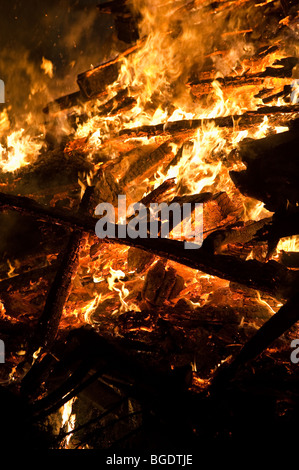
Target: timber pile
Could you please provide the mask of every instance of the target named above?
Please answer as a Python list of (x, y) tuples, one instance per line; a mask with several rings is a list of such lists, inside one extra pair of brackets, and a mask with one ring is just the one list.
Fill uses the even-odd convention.
[[(71, 434), (77, 446), (91, 445), (105, 447), (111, 442), (120, 445), (142, 443), (155, 434), (153, 446), (180, 448), (223, 433), (243, 431), (242, 438), (248, 438), (259, 415), (269, 424), (264, 431), (272, 436), (279, 431), (275, 406), (285, 398), (279, 380), (290, 386), (288, 408), (295, 411), (290, 423), (294, 424), (298, 415), (296, 376), (290, 381), (286, 361), (290, 340), (296, 332), (294, 326), (298, 320), (299, 261), (297, 252), (283, 252), (275, 260), (271, 258), (281, 238), (299, 234), (299, 163), (297, 158), (299, 105), (291, 102), (292, 87), (287, 85), (299, 60), (291, 54), (278, 60), (275, 56), (282, 48), (289, 22), (280, 22), (265, 35), (265, 45), (248, 27), (244, 34), (260, 46), (253, 55), (242, 60), (233, 75), (216, 78), (210, 53), (201, 68), (189, 75), (183, 85), (199, 104), (207, 103), (216, 81), (225, 94), (251, 85), (263, 103), (258, 108), (238, 114), (171, 121), (128, 128), (125, 115), (137, 104), (137, 93), (127, 87), (116, 86), (114, 97), (107, 90), (117, 79), (124, 60), (137, 53), (145, 43), (134, 26), (140, 19), (124, 0), (100, 4), (99, 11), (115, 16), (119, 39), (130, 45), (116, 57), (78, 76), (79, 91), (48, 104), (44, 110), (50, 123), (63, 111), (74, 129), (59, 146), (52, 135), (39, 159), (13, 173), (0, 173), (0, 196), (1, 220), (8, 228), (3, 237), (4, 250), (1, 259), (0, 297), (3, 304), (0, 320), (1, 333), (11, 354), (7, 356), (6, 373), (14, 367), (15, 394), (6, 396), (9, 403), (18, 405), (33, 436), (36, 424), (55, 428), (50, 418), (74, 397), (79, 397), (74, 407), (79, 424), (72, 434), (65, 427), (50, 443), (38, 439), (37, 447), (59, 446)], [(148, 207), (152, 202), (183, 203), (203, 203), (204, 237), (202, 248), (186, 251), (184, 241), (169, 238), (135, 239), (120, 236), (123, 226), (110, 224), (116, 237), (99, 241), (95, 235), (95, 206), (102, 201), (116, 205), (118, 194), (127, 194), (129, 203), (138, 200)], [(239, 130), (257, 128), (266, 118), (270, 127), (288, 126), (289, 130), (260, 139), (244, 139), (233, 152), (211, 151), (204, 163), (208, 165), (219, 159), (233, 183), (230, 190), (217, 190), (217, 181), (192, 194), (186, 181), (169, 177), (152, 190), (156, 173), (165, 174), (184, 162), (197, 131), (211, 125), (224, 130), (226, 137), (237, 125)], [(75, 138), (77, 126), (95, 116), (102, 118), (104, 137), (95, 150), (91, 136)], [(243, 195), (261, 201), (273, 215), (257, 220), (243, 220)], [(294, 4), (285, 0), (282, 7), (273, 6), (271, 21), (288, 14), (291, 22)], [(214, 2), (205, 6), (211, 13), (236, 7), (236, 2)], [(98, 299), (89, 317), (80, 312), (96, 292)], [(202, 3), (195, 0), (187, 3), (181, 10), (195, 15)], [(211, 54), (227, 55), (224, 37), (217, 50), (211, 44)], [(10, 240), (12, 230), (25, 237), (16, 252), (14, 240)], [(243, 383), (260, 388), (257, 397), (244, 392)], [(195, 362), (199, 378), (195, 388), (190, 363)], [(226, 400), (227, 410), (219, 410), (219, 393)], [(231, 170), (235, 162), (243, 162), (247, 169)], [(235, 421), (227, 426), (222, 423), (229, 418), (231, 409)], [(115, 274), (113, 287), (102, 280)], [(269, 406), (263, 408), (262, 393), (269, 399)], [(180, 28), (177, 24), (171, 34), (179, 38)], [(100, 274), (100, 282), (94, 283), (93, 270)], [(265, 392), (263, 373), (271, 382)], [(259, 7), (268, 13), (270, 8), (266, 2)], [(250, 367), (255, 367), (256, 377), (252, 379)], [(277, 98), (284, 98), (284, 105), (277, 105)], [(15, 268), (8, 276), (7, 264)], [(198, 167), (199, 181), (205, 177)], [(87, 111), (86, 102), (92, 105), (92, 112)], [(258, 68), (266, 58), (268, 66)], [(171, 219), (169, 233), (175, 227)], [(119, 310), (119, 301), (127, 307)], [(277, 382), (273, 378), (273, 371), (277, 372)]]

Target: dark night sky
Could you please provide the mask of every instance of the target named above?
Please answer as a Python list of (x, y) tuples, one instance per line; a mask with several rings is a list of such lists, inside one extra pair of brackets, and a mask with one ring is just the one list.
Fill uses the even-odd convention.
[[(21, 0), (15, 1), (1, 0), (0, 31), (0, 77), (5, 81), (6, 89), (6, 101), (18, 112), (38, 105), (42, 106), (48, 100), (77, 90), (76, 80), (77, 74), (107, 59), (115, 53), (112, 37), (113, 31), (113, 21), (109, 15), (100, 15), (96, 6), (101, 1), (97, 0)], [(54, 75), (52, 79), (44, 74), (40, 67), (43, 56), (54, 63)]]

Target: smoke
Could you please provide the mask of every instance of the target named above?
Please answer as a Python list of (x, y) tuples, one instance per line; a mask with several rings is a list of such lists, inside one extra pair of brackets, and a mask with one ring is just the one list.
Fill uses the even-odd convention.
[(78, 74), (103, 61), (109, 56), (112, 33), (110, 18), (101, 16), (96, 7), (98, 0), (60, 0), (41, 2), (34, 0), (22, 0), (14, 3), (3, 5), (0, 26), (1, 33), (0, 40), (0, 78), (4, 80), (6, 88), (5, 107), (8, 111), (11, 127), (21, 127), (41, 124), (44, 119), (42, 110), (48, 102), (63, 95), (79, 90), (76, 81)]

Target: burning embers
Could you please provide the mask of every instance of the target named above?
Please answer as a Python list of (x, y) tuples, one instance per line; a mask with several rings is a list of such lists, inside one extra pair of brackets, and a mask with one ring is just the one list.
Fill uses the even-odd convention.
[[(6, 234), (6, 251), (1, 268), (0, 297), (3, 304), (1, 318), (8, 362), (2, 376), (29, 398), (39, 419), (63, 409), (64, 445), (71, 445), (70, 435), (80, 434), (87, 394), (100, 410), (110, 410), (111, 402), (135, 399), (127, 405), (134, 417), (126, 429), (138, 427), (145, 402), (149, 404), (146, 411), (155, 415), (167, 408), (169, 394), (185, 400), (190, 390), (214, 390), (224, 385), (276, 340), (267, 360), (280, 364), (289, 347), (298, 314), (298, 293), (299, 173), (297, 153), (299, 108), (297, 102), (298, 47), (295, 24), (299, 12), (290, 2), (247, 2), (173, 1), (164, 3), (137, 1), (111, 2), (99, 9), (116, 16), (119, 55), (77, 76), (79, 91), (55, 100), (46, 107), (47, 123), (33, 137), (27, 129), (8, 130), (10, 123), (6, 109), (1, 114), (2, 141), (0, 148), (2, 162), (0, 206), (10, 212), (2, 220), (20, 233), (25, 240), (17, 254), (9, 245), (10, 233)], [(138, 35), (123, 33), (128, 19), (138, 25)], [(199, 427), (200, 416), (189, 416), (190, 434)], [(104, 404), (89, 387), (93, 381), (105, 395)], [(56, 69), (43, 57), (42, 68), (50, 75)]]

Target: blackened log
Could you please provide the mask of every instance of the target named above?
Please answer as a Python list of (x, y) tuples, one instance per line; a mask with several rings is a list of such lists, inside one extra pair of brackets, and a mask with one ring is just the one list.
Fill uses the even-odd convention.
[[(275, 261), (264, 263), (253, 260), (246, 261), (225, 255), (212, 255), (202, 248), (193, 250), (185, 250), (184, 242), (167, 239), (132, 239), (128, 237), (122, 238), (117, 237), (117, 225), (110, 227), (112, 233), (115, 227), (116, 238), (103, 239), (104, 242), (113, 243), (136, 247), (162, 257), (167, 258), (179, 263), (204, 272), (208, 274), (239, 283), (266, 292), (275, 297), (282, 299), (288, 299), (297, 287), (299, 278), (298, 273), (288, 269)], [(43, 221), (61, 224), (90, 233), (95, 234), (95, 225), (99, 220), (95, 218), (70, 214), (65, 211), (58, 211), (46, 208), (27, 198), (19, 198), (15, 196), (10, 196), (0, 193), (0, 204), (27, 214), (33, 215)]]
[(97, 7), (101, 13), (110, 14), (117, 14), (126, 12), (128, 8), (127, 4), (127, 0), (112, 0), (114, 1), (110, 1), (99, 4)]
[(271, 223), (267, 224), (256, 233), (255, 240), (258, 241), (267, 241), (271, 243), (275, 248), (280, 238), (288, 237), (293, 236), (299, 234), (299, 212), (298, 207), (290, 207), (284, 208), (275, 212), (272, 219)]
[(52, 224), (53, 223), (75, 229), (83, 230), (94, 233), (94, 227), (97, 220), (90, 217), (78, 216), (78, 214), (74, 214), (70, 211), (59, 210), (48, 206), (42, 205), (27, 197), (16, 196), (9, 194), (0, 193), (0, 204), (1, 210), (13, 209), (22, 214), (27, 214), (44, 222)]
[[(79, 255), (82, 248), (85, 244), (87, 239), (87, 234), (79, 230), (74, 230), (70, 237), (59, 267), (47, 297), (46, 303), (44, 309), (33, 337), (29, 345), (27, 356), (31, 356), (36, 351), (40, 348), (43, 350), (48, 350), (55, 339), (58, 329), (64, 306), (69, 296), (72, 286), (72, 280), (76, 274), (79, 264)], [(94, 188), (89, 186), (86, 190), (81, 202), (78, 213), (79, 215), (89, 211), (92, 204), (92, 199)]]
[[(175, 221), (173, 212), (170, 212), (168, 220), (169, 233), (182, 221), (189, 217), (189, 212), (184, 213), (183, 204), (188, 204), (192, 214), (198, 204), (203, 204), (203, 232), (206, 233), (212, 230), (214, 230), (217, 223), (221, 221), (223, 226), (227, 225), (226, 217), (230, 214), (232, 218), (229, 222), (232, 222), (233, 216), (237, 212), (235, 207), (231, 203), (226, 193), (222, 192), (214, 194), (207, 192), (202, 193), (182, 196), (177, 196), (172, 200), (168, 202), (169, 206), (174, 203), (180, 205), (180, 217)], [(161, 212), (157, 215), (161, 220)], [(161, 225), (159, 231), (159, 237), (160, 235)], [(229, 212), (227, 212), (229, 207)]]
[(140, 19), (140, 14), (133, 10), (130, 4), (127, 0), (120, 0), (116, 1), (108, 2), (98, 5), (98, 7), (101, 13), (111, 14), (114, 16), (115, 28), (117, 32), (117, 36), (119, 40), (125, 42), (129, 44), (139, 40), (138, 22)]
[(77, 91), (75, 92), (56, 99), (53, 101), (48, 103), (42, 111), (46, 114), (53, 113), (66, 109), (70, 108), (74, 106), (78, 106), (86, 102), (86, 96), (85, 96), (80, 92), (82, 91)]
[(124, 42), (130, 44), (136, 41), (140, 38), (139, 33), (138, 26), (138, 22), (140, 17), (132, 14), (126, 14), (122, 15), (117, 15), (115, 18), (115, 27), (117, 32), (117, 36), (119, 40)]
[(263, 103), (266, 104), (273, 102), (275, 99), (275, 102), (278, 98), (282, 98), (286, 99), (287, 97), (290, 98), (290, 95), (292, 91), (292, 87), (289, 85), (285, 85), (282, 91), (272, 94), (262, 98)]
[(280, 256), (279, 261), (284, 265), (291, 268), (299, 268), (299, 252), (288, 252), (282, 251), (281, 255)]
[(222, 386), (227, 383), (228, 380), (232, 379), (239, 369), (247, 363), (255, 358), (271, 345), (274, 341), (291, 328), (299, 319), (299, 295), (298, 292), (292, 296), (280, 309), (277, 313), (272, 316), (245, 345), (235, 359), (230, 365), (219, 370), (219, 371), (212, 383), (212, 388)]
[(110, 241), (136, 247), (150, 252), (154, 254), (204, 272), (208, 274), (239, 283), (255, 289), (263, 291), (279, 299), (285, 299), (290, 297), (297, 288), (299, 280), (299, 273), (293, 271), (272, 260), (266, 263), (262, 263), (258, 261), (252, 260), (245, 261), (228, 255), (212, 255), (201, 248), (200, 249), (188, 250), (184, 248), (184, 243), (176, 240), (164, 239), (149, 239), (151, 238), (133, 240), (127, 237), (125, 239), (117, 238), (108, 240)]
[[(129, 270), (136, 270), (137, 274), (143, 271), (152, 263), (155, 256), (142, 250), (130, 247), (128, 251), (128, 266)], [(167, 199), (170, 193), (175, 189), (176, 183), (175, 178), (171, 178), (166, 180), (159, 186), (141, 199), (140, 203), (144, 204), (144, 206), (148, 208), (151, 203), (160, 203), (162, 197)]]
[[(175, 188), (176, 185), (175, 178), (166, 179), (162, 184), (142, 198), (139, 202), (143, 204), (146, 208), (152, 203), (156, 203), (160, 202), (162, 197), (168, 198), (171, 193)], [(137, 268), (139, 269), (144, 268), (147, 264), (153, 257), (152, 255), (148, 255), (144, 252), (138, 253), (141, 251), (132, 247), (128, 251), (128, 262), (131, 266), (130, 270), (131, 269)], [(102, 244), (98, 242), (91, 246), (90, 250), (90, 254), (93, 259), (97, 259), (98, 256), (102, 248)], [(131, 216), (128, 220), (132, 219), (135, 216)]]
[(298, 131), (295, 129), (283, 133), (272, 135), (262, 139), (245, 141), (239, 145), (239, 154), (242, 161), (246, 164), (247, 169), (240, 172), (235, 171), (231, 171), (230, 175), (234, 183), (241, 192), (246, 195), (264, 202), (267, 209), (273, 212), (282, 207), (285, 207), (290, 204), (295, 206), (299, 199), (299, 167), (298, 156), (299, 136)]
[(82, 112), (78, 112), (72, 111), (68, 116), (68, 121), (71, 127), (75, 129), (77, 128), (79, 124), (83, 124), (89, 120), (91, 116), (114, 116), (118, 114), (126, 112), (134, 107), (136, 103), (136, 98), (129, 96), (127, 87), (126, 89), (121, 90), (112, 98), (107, 101), (103, 104), (99, 106), (94, 110), (90, 113)]
[(0, 172), (0, 182), (2, 186), (5, 185), (7, 192), (22, 195), (29, 195), (37, 194), (42, 202), (50, 201), (54, 198), (58, 200), (58, 194), (77, 192), (79, 198), (78, 183), (78, 172), (84, 172), (88, 173), (93, 167), (92, 163), (86, 161), (86, 156), (79, 152), (67, 153), (60, 150), (56, 150), (43, 153), (32, 163), (24, 166), (12, 172)]
[[(57, 399), (62, 399), (67, 393), (67, 387), (69, 392), (68, 399), (78, 393), (84, 387), (88, 385), (92, 379), (93, 374), (82, 383), (82, 378), (85, 365), (86, 369), (93, 367), (95, 371), (95, 379), (105, 372), (110, 377), (114, 377), (120, 380), (124, 387), (124, 390), (131, 390), (133, 386), (137, 388), (135, 391), (142, 395), (146, 394), (146, 400), (161, 394), (167, 399), (174, 393), (179, 393), (187, 388), (190, 383), (184, 380), (186, 372), (190, 372), (190, 367), (171, 369), (169, 364), (165, 361), (161, 368), (157, 368), (157, 364), (152, 365), (134, 357), (130, 353), (130, 345), (128, 341), (106, 339), (99, 336), (97, 332), (82, 329), (76, 330), (72, 334), (77, 334), (80, 341), (78, 349), (83, 357), (80, 367), (82, 373), (81, 378), (75, 369), (72, 377), (67, 379), (67, 383), (60, 386), (51, 393), (35, 403), (32, 408), (35, 413), (39, 413), (38, 419), (51, 411), (52, 412), (63, 404), (60, 400), (57, 403)], [(74, 386), (77, 388), (75, 393)]]
[(57, 270), (58, 265), (56, 261), (50, 265), (45, 267), (31, 270), (0, 281), (0, 292), (8, 292), (11, 290), (17, 291), (30, 283), (38, 282), (37, 281), (42, 278), (43, 280), (45, 277), (52, 276)]
[[(189, 217), (189, 212), (184, 212), (184, 204), (189, 204), (190, 212), (193, 213), (198, 204), (203, 204), (203, 229), (204, 233), (214, 230), (221, 221), (221, 227), (225, 227), (236, 220), (241, 210), (233, 205), (225, 192), (221, 192), (214, 194), (207, 192), (202, 193), (182, 196), (177, 196), (173, 199), (168, 201), (169, 208), (173, 203), (179, 206), (175, 209), (175, 213), (180, 215), (174, 220), (174, 214), (171, 210), (167, 221), (167, 232), (168, 234), (182, 221)], [(159, 207), (159, 210), (156, 215), (158, 223), (158, 238), (160, 237), (162, 224), (161, 216), (162, 212)], [(148, 232), (150, 229), (150, 212), (148, 211), (143, 222), (147, 223)], [(248, 227), (247, 232), (247, 239), (249, 236), (250, 230)], [(262, 225), (261, 223), (254, 232), (255, 233)], [(164, 227), (164, 236), (165, 234), (166, 227)], [(234, 237), (230, 237), (231, 241)], [(131, 220), (133, 216), (132, 217), (127, 220)], [(239, 240), (240, 238), (234, 236)]]

